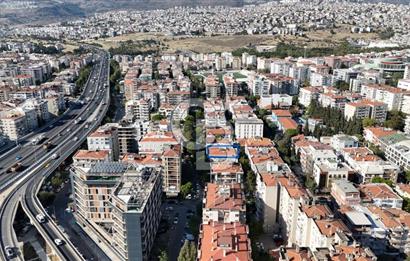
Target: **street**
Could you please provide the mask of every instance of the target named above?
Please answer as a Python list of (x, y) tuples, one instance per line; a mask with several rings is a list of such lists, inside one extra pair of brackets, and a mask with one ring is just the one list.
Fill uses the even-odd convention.
[(71, 192), (71, 188), (70, 183), (66, 183), (59, 193), (56, 194), (56, 197), (52, 208), (48, 208), (49, 212), (54, 214), (58, 224), (63, 227), (65, 232), (69, 237), (73, 243), (84, 256), (87, 260), (92, 260), (111, 261), (92, 239), (88, 237), (88, 236), (75, 221), (72, 213), (68, 213), (66, 210), (68, 206), (69, 200), (69, 196)]

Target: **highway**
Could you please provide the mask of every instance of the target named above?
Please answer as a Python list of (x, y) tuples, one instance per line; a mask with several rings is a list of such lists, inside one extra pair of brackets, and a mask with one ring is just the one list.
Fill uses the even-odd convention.
[[(48, 215), (37, 198), (37, 193), (44, 178), (53, 173), (53, 171), (81, 145), (89, 134), (99, 126), (108, 108), (110, 95), (108, 86), (109, 64), (109, 57), (107, 53), (95, 50), (100, 58), (96, 62), (85, 86), (81, 100), (86, 101), (84, 105), (77, 103), (59, 120), (44, 131), (45, 138), (43, 142), (52, 144), (49, 149), (44, 149), (41, 144), (33, 145), (24, 140), (21, 147), (0, 160), (0, 165), (4, 167), (0, 171), (0, 191), (5, 197), (0, 209), (1, 235), (1, 259), (7, 260), (4, 250), (5, 246), (10, 246), (17, 250), (18, 243), (12, 225), (17, 207), (20, 201), (23, 209), (30, 218), (33, 224), (59, 257), (63, 260), (84, 260), (81, 255), (66, 235), (61, 232), (56, 224)], [(20, 162), (26, 168), (18, 172), (12, 173), (8, 172), (8, 166), (12, 166), (16, 161), (16, 157), (21, 158)], [(34, 217), (40, 213), (47, 217), (47, 222), (41, 223)], [(57, 238), (62, 239), (65, 243), (59, 246), (53, 241)], [(20, 252), (15, 258), (9, 259), (24, 260)]]

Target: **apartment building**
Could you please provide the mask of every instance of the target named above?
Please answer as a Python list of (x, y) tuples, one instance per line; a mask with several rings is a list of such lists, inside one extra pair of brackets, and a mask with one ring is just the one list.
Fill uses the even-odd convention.
[(316, 87), (323, 86), (330, 86), (332, 82), (332, 75), (324, 73), (316, 72), (312, 72), (310, 75), (310, 86)]
[(17, 140), (21, 137), (28, 133), (27, 120), (26, 116), (22, 113), (18, 112), (13, 112), (15, 113), (10, 113), (1, 117), (1, 125), (2, 133), (6, 136), (11, 140)]
[(211, 167), (210, 178), (211, 182), (218, 184), (223, 184), (242, 183), (243, 181), (243, 175), (244, 175), (241, 164), (235, 163), (221, 162), (219, 163), (211, 163)]
[(87, 138), (87, 142), (88, 150), (93, 151), (105, 150), (109, 151), (112, 160), (119, 160), (119, 147), (118, 130), (109, 125), (102, 126), (94, 132), (90, 134)]
[(390, 162), (382, 160), (381, 158), (373, 154), (371, 150), (366, 147), (360, 147), (356, 148), (346, 148), (342, 150), (341, 154), (343, 155), (344, 159), (358, 174), (359, 182), (364, 183), (369, 183), (375, 177), (381, 177), (396, 182), (398, 174), (400, 170), (398, 166)]
[(397, 143), (390, 145), (386, 147), (385, 153), (387, 160), (406, 170), (410, 170), (410, 140), (404, 140)]
[(182, 150), (180, 145), (173, 145), (168, 147), (164, 148), (161, 158), (163, 169), (163, 174), (162, 180), (163, 184), (163, 190), (167, 196), (176, 196), (179, 194), (181, 185), (181, 158)]
[(259, 137), (263, 137), (263, 125), (264, 127), (263, 121), (255, 116), (255, 117), (244, 118), (240, 118), (235, 120), (235, 137), (238, 139), (248, 138)]
[(223, 81), (225, 88), (226, 95), (231, 96), (236, 96), (238, 95), (238, 91), (240, 87), (240, 84), (235, 80), (233, 76), (225, 75), (224, 74)]
[(400, 110), (402, 105), (403, 96), (405, 91), (397, 88), (385, 85), (367, 84), (363, 84), (361, 87), (361, 94), (364, 98), (369, 100), (374, 101), (382, 102), (386, 104), (389, 111), (392, 110)]
[(319, 103), (320, 103), (322, 107), (329, 107), (336, 108), (343, 112), (345, 107), (346, 101), (347, 103), (347, 99), (345, 96), (337, 94), (331, 93), (321, 93), (319, 96)]
[(308, 174), (313, 174), (314, 166), (315, 164), (319, 164), (326, 161), (335, 163), (337, 161), (337, 157), (333, 150), (330, 146), (317, 142), (309, 142), (304, 146), (298, 148), (300, 157), (301, 166), (303, 171)]
[(308, 107), (312, 101), (317, 101), (319, 98), (319, 94), (324, 91), (323, 90), (321, 87), (303, 87), (305, 88), (300, 88), (298, 97), (299, 99), (299, 103), (306, 107)]
[(78, 223), (88, 228), (96, 235), (101, 238), (109, 238), (110, 236), (109, 229), (112, 225), (110, 198), (113, 191), (118, 182), (127, 170), (127, 165), (116, 162), (98, 162), (90, 166), (72, 165), (70, 169), (71, 184), (74, 200), (73, 205), (75, 210), (74, 217)]
[(252, 259), (251, 245), (249, 237), (249, 229), (247, 225), (238, 222), (232, 223), (223, 223), (211, 222), (207, 224), (203, 223), (200, 227), (200, 232), (198, 242), (197, 261), (222, 260), (232, 260), (251, 261)]
[(338, 135), (333, 135), (330, 140), (330, 145), (334, 150), (338, 152), (345, 148), (351, 148), (358, 147), (359, 145), (359, 139), (356, 137), (343, 134), (336, 134)]
[(309, 198), (307, 192), (303, 188), (298, 186), (295, 182), (291, 180), (287, 180), (280, 184), (279, 201), (279, 213), (278, 224), (279, 222), (280, 233), (285, 241), (287, 246), (292, 246), (296, 241), (298, 230), (297, 223), (299, 207), (305, 205), (309, 202)]
[(112, 244), (112, 248), (121, 255), (122, 260), (132, 261), (149, 260), (149, 255), (154, 243), (155, 238), (159, 225), (161, 213), (161, 170), (152, 168), (145, 168), (126, 173), (112, 191), (110, 206), (112, 210), (112, 214), (111, 218), (113, 223), (112, 230), (112, 237), (109, 238)]
[(381, 183), (372, 183), (368, 184), (363, 184), (359, 187), (362, 197), (362, 202), (365, 204), (369, 204), (380, 207), (385, 208), (397, 208), (401, 209), (403, 204), (403, 199), (394, 192), (392, 188), (390, 188), (387, 184)]
[(245, 224), (246, 220), (246, 211), (245, 196), (240, 183), (223, 184), (207, 183), (205, 190), (205, 195), (203, 203), (203, 210), (202, 221), (205, 225), (210, 222), (227, 223), (233, 223), (237, 222)]
[(127, 117), (131, 118), (134, 120), (141, 120), (146, 121), (150, 119), (150, 104), (148, 100), (142, 99), (136, 100), (132, 99), (132, 100), (127, 101), (125, 105), (125, 110)]
[(261, 97), (267, 97), (271, 94), (270, 89), (270, 82), (265, 76), (257, 74), (259, 75), (251, 75), (248, 79), (248, 83), (249, 89), (252, 95), (257, 95)]
[(328, 219), (333, 217), (333, 214), (329, 208), (325, 205), (306, 205), (304, 206), (300, 206), (298, 210), (296, 238), (295, 239), (295, 244), (299, 247), (310, 247), (314, 248), (315, 246), (312, 241), (316, 240), (312, 237), (312, 231), (314, 224), (315, 220)]
[(73, 157), (73, 165), (77, 166), (86, 167), (92, 167), (95, 163), (102, 162), (107, 162), (111, 161), (111, 157), (110, 156), (109, 151), (105, 150), (97, 151), (82, 150), (78, 150)]
[(206, 94), (208, 98), (219, 98), (221, 94), (221, 87), (218, 79), (216, 75), (210, 75), (206, 77), (204, 81), (205, 89)]
[(160, 131), (156, 132), (149, 132), (145, 134), (139, 142), (138, 145), (139, 152), (143, 154), (161, 154), (165, 149), (166, 148), (172, 145), (178, 145), (179, 143), (174, 136), (172, 132), (163, 132)]
[(335, 180), (332, 182), (331, 189), (331, 194), (336, 202), (340, 207), (345, 206), (352, 206), (360, 204), (361, 200), (360, 197), (360, 193), (359, 191), (356, 187), (355, 188), (351, 182), (344, 180)]
[(368, 127), (363, 130), (363, 136), (365, 140), (374, 144), (374, 145), (382, 147), (383, 143), (381, 140), (381, 138), (397, 134), (399, 132), (398, 131), (381, 127)]
[(313, 167), (313, 177), (315, 181), (319, 188), (324, 188), (328, 189), (332, 186), (332, 182), (339, 180), (352, 180), (355, 172), (352, 168), (345, 163), (336, 161), (333, 159), (329, 158), (322, 161), (315, 163)]
[(365, 100), (358, 102), (346, 103), (344, 113), (345, 118), (349, 120), (354, 118), (359, 119), (369, 118), (373, 119), (377, 122), (381, 123), (385, 121), (387, 116), (387, 104), (380, 102)]
[(385, 208), (374, 206), (369, 206), (368, 208), (377, 218), (383, 224), (385, 228), (388, 233), (387, 239), (389, 243), (393, 248), (395, 252), (405, 253), (409, 253), (410, 251), (410, 214), (401, 209), (393, 208)]
[(32, 98), (27, 100), (22, 104), (20, 105), (23, 109), (24, 110), (33, 110), (36, 112), (38, 124), (40, 125), (50, 120), (50, 116), (48, 108), (47, 100), (39, 99)]
[(280, 199), (279, 197), (280, 189), (279, 182), (286, 182), (287, 178), (280, 173), (265, 172), (261, 172), (256, 174), (256, 191), (255, 195), (256, 201), (256, 216), (259, 221), (263, 223), (263, 228), (266, 233), (273, 233), (279, 229), (278, 223), (279, 215), (279, 203)]

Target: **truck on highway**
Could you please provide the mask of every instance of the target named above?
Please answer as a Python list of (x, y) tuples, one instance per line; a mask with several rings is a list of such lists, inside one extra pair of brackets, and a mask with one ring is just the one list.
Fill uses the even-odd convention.
[(51, 156), (52, 160), (53, 158), (54, 160), (58, 158), (58, 155), (59, 154), (55, 153)]
[(43, 144), (43, 149), (48, 150), (52, 147), (52, 146), (51, 142), (46, 142), (48, 143)]
[(31, 140), (32, 145), (36, 145), (40, 143), (45, 137), (44, 134), (41, 134), (36, 137)]
[(23, 165), (19, 162), (17, 163), (16, 163), (12, 166), (10, 167), (9, 172), (16, 172), (20, 170), (21, 170), (22, 166)]
[(36, 215), (36, 220), (37, 218), (38, 222), (43, 223), (47, 220), (46, 219), (44, 215), (43, 214), (40, 214)]

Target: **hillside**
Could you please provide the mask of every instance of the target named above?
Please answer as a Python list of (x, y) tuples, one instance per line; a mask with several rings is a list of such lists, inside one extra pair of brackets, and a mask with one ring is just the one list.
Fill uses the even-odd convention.
[(89, 0), (85, 1), (81, 0), (33, 0), (29, 2), (16, 0), (0, 0), (0, 8), (3, 12), (0, 12), (0, 24), (9, 25), (35, 23), (42, 24), (57, 21), (70, 20), (91, 15), (97, 12), (101, 12), (113, 10), (128, 10), (132, 9), (139, 10), (160, 9), (178, 6), (220, 5), (231, 6), (241, 6), (248, 3), (265, 2), (269, 0)]

